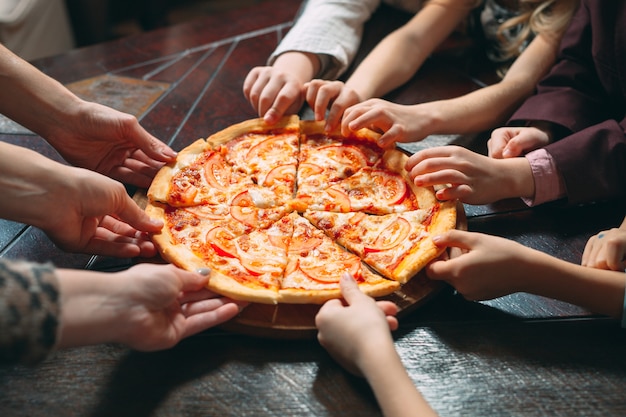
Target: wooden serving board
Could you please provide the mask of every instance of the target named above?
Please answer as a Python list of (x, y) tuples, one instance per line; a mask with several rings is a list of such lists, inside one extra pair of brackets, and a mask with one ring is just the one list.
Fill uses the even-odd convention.
[[(312, 338), (316, 336), (315, 317), (322, 305), (302, 304), (284, 304), (270, 305), (253, 303), (248, 306), (235, 318), (220, 326), (220, 328), (234, 332), (258, 337), (284, 339), (301, 339)], [(380, 300), (388, 300), (397, 304), (400, 308), (399, 317), (421, 307), (447, 285), (443, 282), (429, 280), (423, 271), (402, 286), (398, 291), (388, 296), (380, 298)]]

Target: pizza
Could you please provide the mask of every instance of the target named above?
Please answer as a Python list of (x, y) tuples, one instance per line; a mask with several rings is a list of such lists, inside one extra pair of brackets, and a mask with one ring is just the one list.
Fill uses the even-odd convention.
[(339, 131), (325, 133), (323, 122), (300, 120), (298, 116), (286, 116), (277, 124), (268, 127), (261, 119), (248, 120), (231, 126), (205, 139), (199, 139), (178, 153), (176, 161), (165, 166), (158, 172), (148, 190), (146, 211), (151, 217), (163, 220), (164, 228), (151, 237), (164, 259), (186, 270), (211, 269), (208, 289), (234, 299), (266, 304), (318, 304), (340, 296), (339, 278), (348, 271), (356, 280), (362, 291), (373, 297), (386, 296), (396, 291), (443, 251), (432, 242), (431, 236), (456, 227), (456, 202), (437, 200), (432, 187), (418, 187), (413, 184), (404, 168), (408, 155), (397, 149), (382, 149), (376, 143), (378, 133), (365, 129), (344, 138)]

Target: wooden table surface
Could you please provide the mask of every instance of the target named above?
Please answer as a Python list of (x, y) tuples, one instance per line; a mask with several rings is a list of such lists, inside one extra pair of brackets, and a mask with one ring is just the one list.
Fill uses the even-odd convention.
[[(312, 338), (296, 339), (258, 338), (216, 328), (189, 339), (168, 351), (142, 354), (114, 344), (62, 351), (36, 368), (17, 366), (0, 369), (0, 416), (376, 416), (381, 414), (367, 383), (344, 372)], [(396, 346), (414, 382), (441, 416), (626, 416), (626, 336), (617, 322), (563, 302), (519, 293), (487, 302), (468, 302), (447, 288), (420, 308), (402, 317), (400, 329), (395, 333)], [(38, 67), (83, 96), (135, 114), (148, 130), (177, 150), (228, 125), (256, 116), (242, 95), (242, 81), (251, 67), (262, 64), (292, 23), (301, 3), (293, 0), (266, 0), (245, 8), (227, 11), (185, 24), (79, 50), (35, 62)], [(485, 206), (465, 206), (468, 229), (503, 236), (578, 264), (587, 239), (596, 232), (619, 225), (626, 210), (624, 201), (573, 208), (555, 204), (529, 209), (516, 200)], [(495, 81), (492, 70), (473, 51), (452, 40), (429, 60), (412, 81), (387, 97), (404, 104), (461, 95)], [(58, 266), (112, 271), (126, 268), (135, 261), (63, 253), (38, 229), (0, 220), (0, 256), (53, 262)], [(32, 148), (58, 160), (59, 156), (41, 138), (3, 118), (0, 122), (0, 139)], [(411, 17), (383, 6), (369, 23), (360, 57), (388, 30)], [(466, 136), (431, 136), (424, 142), (405, 146), (409, 151), (447, 142), (485, 151), (485, 134)]]

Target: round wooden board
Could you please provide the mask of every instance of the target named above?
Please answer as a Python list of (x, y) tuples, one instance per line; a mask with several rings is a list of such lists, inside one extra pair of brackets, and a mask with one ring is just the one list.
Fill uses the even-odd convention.
[[(284, 304), (270, 305), (253, 303), (248, 306), (235, 318), (219, 327), (225, 330), (258, 337), (284, 339), (299, 339), (312, 338), (316, 336), (315, 317), (322, 305), (302, 304)], [(389, 300), (397, 304), (400, 309), (398, 316), (406, 314), (421, 306), (437, 294), (446, 284), (440, 281), (430, 281), (422, 270), (419, 274), (405, 284), (397, 291), (385, 297), (379, 299), (384, 300)]]
[[(316, 336), (315, 317), (322, 305), (300, 304), (284, 304), (270, 305), (253, 303), (248, 306), (235, 318), (219, 327), (225, 330), (257, 337), (284, 339), (301, 339), (312, 338)], [(427, 278), (426, 274), (423, 269), (397, 291), (379, 299), (392, 301), (398, 305), (399, 309), (398, 317), (408, 314), (426, 303), (448, 285), (441, 281), (433, 281)], [(457, 229), (467, 230), (467, 223), (463, 205), (458, 202), (457, 209)]]

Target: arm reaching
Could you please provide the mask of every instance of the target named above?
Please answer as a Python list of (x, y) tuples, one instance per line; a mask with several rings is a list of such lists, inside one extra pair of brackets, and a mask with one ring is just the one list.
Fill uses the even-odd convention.
[(0, 112), (45, 138), (70, 164), (96, 171), (121, 181), (142, 187), (148, 187), (159, 167), (175, 158), (176, 153), (166, 145), (151, 135), (141, 127), (135, 117), (96, 103), (87, 102), (79, 98), (58, 82), (44, 74), (31, 65), (0, 45), (0, 89), (4, 96), (12, 99), (0, 101)]
[(53, 161), (33, 151), (5, 143), (0, 143), (0, 189), (5, 197), (4, 204), (0, 205), (0, 217), (28, 224), (40, 228), (63, 250), (122, 257), (155, 256), (156, 249), (145, 233), (158, 232), (163, 225), (161, 221), (154, 221), (130, 198), (122, 184), (103, 175), (87, 170), (64, 165)]
[(61, 309), (62, 315), (59, 348), (115, 342), (124, 344), (134, 349), (148, 351), (170, 348), (185, 338), (231, 319), (246, 305), (217, 295), (204, 289), (208, 277), (179, 269), (171, 265), (140, 264), (122, 272), (112, 274), (72, 270), (58, 270), (62, 304)]
[(319, 330), (318, 340), (340, 364), (353, 373), (365, 376), (372, 388), (385, 417), (418, 416), (436, 416), (436, 414), (417, 390), (407, 373), (395, 349), (390, 331), (397, 329), (398, 323), (395, 317), (397, 306), (390, 302), (376, 302), (371, 298), (360, 292), (356, 283), (350, 275), (346, 274), (341, 278), (341, 287), (346, 306), (339, 300), (332, 300), (323, 305), (316, 317), (316, 324)]
[(524, 158), (494, 159), (471, 151), (459, 146), (443, 146), (427, 149), (417, 152), (408, 159), (406, 167), (410, 177), (417, 186), (431, 186), (445, 184), (450, 185), (437, 191), (437, 198), (444, 200), (458, 199), (464, 203), (473, 204), (487, 204), (503, 199), (521, 197), (531, 198), (535, 191), (533, 175), (528, 161)]
[(459, 256), (448, 260), (439, 260), (432, 263), (427, 267), (427, 274), (431, 279), (444, 280), (454, 286), (457, 291), (469, 300), (486, 300), (517, 292), (524, 292), (557, 299), (587, 308), (594, 312), (618, 318), (622, 316), (625, 284), (624, 271), (619, 272), (588, 268), (567, 262), (503, 238), (477, 233), (454, 230), (432, 239), (437, 245), (460, 248), (466, 252)]

